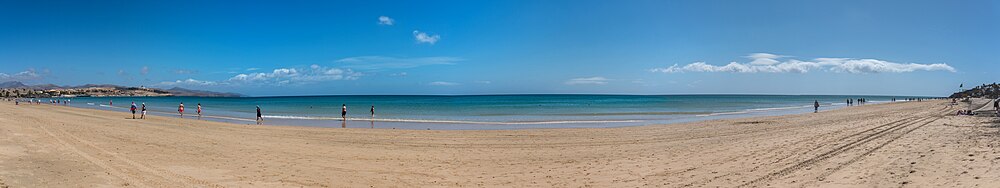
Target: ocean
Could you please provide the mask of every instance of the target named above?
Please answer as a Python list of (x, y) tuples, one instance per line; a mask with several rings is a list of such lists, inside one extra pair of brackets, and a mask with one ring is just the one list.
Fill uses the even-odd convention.
[[(219, 121), (243, 124), (255, 124), (255, 105), (261, 106), (266, 125), (372, 128), (485, 130), (491, 129), (560, 128), (587, 128), (631, 126), (685, 122), (725, 118), (778, 115), (813, 112), (812, 103), (817, 99), (821, 104), (820, 111), (844, 107), (847, 99), (867, 98), (871, 104), (888, 102), (895, 98), (901, 101), (911, 96), (849, 96), (827, 95), (469, 95), (451, 96), (429, 95), (352, 95), (346, 96), (235, 97), (96, 97), (52, 98), (56, 100), (70, 100), (70, 106), (76, 107), (127, 112), (131, 102), (147, 104), (148, 115), (178, 117), (177, 106), (183, 102), (185, 106), (185, 118), (196, 118), (196, 105), (200, 103), (203, 109), (203, 120)], [(342, 121), (340, 114), (342, 103), (348, 106), (348, 121)], [(375, 107), (376, 117), (372, 118), (370, 114), (371, 105)]]

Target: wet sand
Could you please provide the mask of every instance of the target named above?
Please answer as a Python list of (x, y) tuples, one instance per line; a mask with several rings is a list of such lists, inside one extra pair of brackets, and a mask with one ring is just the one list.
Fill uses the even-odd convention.
[(870, 105), (806, 114), (719, 120), (677, 124), (613, 128), (456, 131), (302, 127), (245, 125), (157, 116), (135, 121), (126, 113), (43, 105), (15, 105), (0, 102), (0, 187), (373, 187), (757, 187), (1000, 187), (1000, 152), (1000, 124), (995, 117), (951, 116), (959, 107), (949, 107), (944, 100)]

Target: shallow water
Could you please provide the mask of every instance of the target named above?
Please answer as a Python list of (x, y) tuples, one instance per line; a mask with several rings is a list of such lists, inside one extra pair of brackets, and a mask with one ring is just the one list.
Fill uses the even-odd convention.
[[(479, 95), (457, 96), (424, 96), (358, 95), (353, 96), (240, 97), (236, 98), (204, 97), (100, 97), (54, 98), (54, 100), (70, 100), (70, 106), (119, 111), (127, 111), (131, 102), (145, 103), (151, 115), (168, 116), (177, 116), (177, 107), (182, 101), (185, 105), (185, 118), (197, 118), (195, 114), (197, 104), (202, 104), (203, 112), (201, 119), (246, 124), (254, 124), (255, 105), (261, 106), (267, 125), (291, 125), (337, 127), (399, 128), (408, 129), (503, 129), (548, 128), (614, 127), (683, 122), (725, 118), (802, 113), (811, 112), (813, 100), (821, 102), (821, 111), (845, 106), (846, 99), (866, 98), (873, 103), (887, 102), (894, 98), (902, 100), (907, 96), (844, 96), (822, 95)], [(342, 103), (348, 106), (347, 121), (342, 121), (340, 114)], [(375, 106), (376, 117), (372, 118), (370, 113), (371, 105)]]

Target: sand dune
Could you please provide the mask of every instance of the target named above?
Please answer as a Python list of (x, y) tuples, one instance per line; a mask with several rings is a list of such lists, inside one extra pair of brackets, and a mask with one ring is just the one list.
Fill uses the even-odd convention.
[(959, 107), (949, 107), (943, 100), (871, 105), (807, 114), (708, 121), (691, 123), (617, 128), (466, 131), (319, 128), (243, 125), (163, 117), (134, 120), (124, 113), (43, 105), (0, 104), (0, 186), (23, 187), (406, 187), (805, 187), (894, 187), (898, 186), (947, 187), (1000, 187), (999, 161), (1000, 128), (996, 118), (957, 116), (950, 115)]

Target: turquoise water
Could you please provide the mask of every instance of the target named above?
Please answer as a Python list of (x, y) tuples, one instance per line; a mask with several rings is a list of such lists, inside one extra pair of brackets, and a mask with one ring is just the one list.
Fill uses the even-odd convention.
[[(820, 101), (822, 111), (844, 106), (847, 98), (866, 98), (873, 103), (889, 102), (893, 97), (902, 100), (908, 96), (842, 96), (820, 95), (483, 95), (461, 96), (405, 96), (359, 95), (353, 96), (241, 97), (237, 98), (199, 97), (91, 97), (69, 98), (70, 106), (119, 111), (127, 111), (131, 102), (145, 103), (151, 115), (177, 117), (177, 107), (182, 101), (186, 106), (185, 118), (195, 118), (196, 104), (201, 103), (204, 111), (201, 119), (254, 125), (255, 105), (261, 106), (267, 124), (336, 127), (356, 127), (422, 129), (510, 129), (533, 128), (608, 127), (629, 126), (694, 121), (710, 119), (770, 115), (777, 115), (812, 112), (812, 104), (814, 100)], [(342, 103), (348, 106), (348, 121), (341, 121), (340, 112)], [(370, 112), (371, 105), (375, 106), (376, 117), (372, 119)]]

